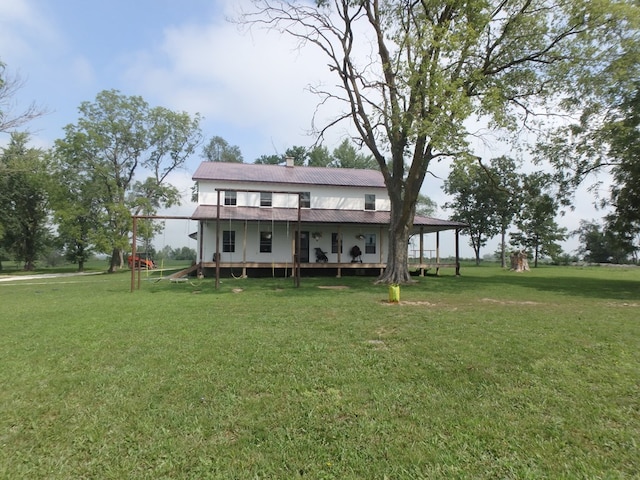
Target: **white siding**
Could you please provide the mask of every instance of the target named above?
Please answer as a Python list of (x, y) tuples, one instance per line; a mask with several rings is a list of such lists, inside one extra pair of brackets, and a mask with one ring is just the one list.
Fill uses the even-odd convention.
[[(365, 194), (374, 194), (376, 198), (376, 211), (390, 211), (390, 202), (386, 190), (378, 188), (343, 187), (312, 186), (296, 188), (295, 191), (308, 191), (311, 195), (311, 209), (320, 209), (365, 210)], [(228, 187), (229, 191), (237, 191), (237, 206), (260, 206), (260, 192), (244, 192), (240, 190), (257, 190), (256, 184), (250, 183), (237, 183), (226, 185), (210, 182), (200, 182), (199, 183), (199, 193), (198, 204), (203, 205), (217, 205), (217, 193), (216, 188), (223, 188)], [(274, 193), (272, 199), (272, 207), (277, 208), (297, 208), (297, 195), (285, 193)], [(268, 191), (288, 191), (287, 186), (276, 186), (270, 187), (266, 185), (259, 188)], [(220, 192), (221, 202), (224, 206), (224, 192)]]
[[(245, 221), (220, 221), (220, 242), (219, 249), (222, 262), (293, 262), (292, 255), (294, 237), (297, 226), (294, 222), (251, 222), (247, 222), (246, 251), (244, 238), (245, 230)], [(351, 262), (350, 250), (356, 244), (362, 251), (362, 262), (367, 263), (386, 262), (386, 240), (383, 236), (385, 229), (380, 227), (368, 226), (359, 227), (355, 226), (346, 227), (342, 226), (340, 230), (343, 245), (340, 262)], [(315, 248), (319, 248), (325, 252), (330, 263), (338, 262), (338, 253), (332, 253), (332, 233), (338, 233), (339, 229), (335, 226), (325, 225), (302, 225), (302, 231), (309, 232), (309, 259), (310, 263), (315, 263)], [(212, 262), (216, 251), (216, 221), (204, 222), (203, 262)], [(235, 231), (235, 252), (223, 252), (223, 234), (225, 230)], [(267, 231), (272, 232), (272, 252), (260, 252), (260, 231)], [(358, 236), (374, 234), (376, 238), (376, 253), (365, 253), (365, 240)], [(317, 239), (313, 238), (314, 233), (320, 233)]]

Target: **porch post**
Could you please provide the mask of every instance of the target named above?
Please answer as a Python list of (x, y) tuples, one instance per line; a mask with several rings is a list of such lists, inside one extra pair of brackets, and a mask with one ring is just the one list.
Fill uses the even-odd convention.
[[(383, 232), (383, 228), (382, 225), (379, 229), (380, 246), (379, 263), (382, 264), (384, 259), (383, 252), (383, 239), (384, 241)], [(384, 270), (386, 267), (386, 262), (384, 268), (380, 267), (380, 275), (384, 274)]]
[(219, 243), (220, 221), (220, 205), (221, 193), (219, 189), (217, 192), (217, 206), (216, 213), (217, 211), (216, 220), (216, 239), (215, 243), (216, 247), (214, 261), (215, 259), (215, 269), (216, 275), (215, 288), (218, 289), (220, 282), (220, 266)]
[(295, 267), (294, 284), (297, 288), (300, 286), (301, 264), (300, 254), (301, 250), (301, 203), (302, 193), (298, 193), (298, 203), (297, 232), (296, 251), (294, 255), (295, 263)]
[(456, 229), (455, 232), (455, 244), (456, 264), (456, 276), (460, 276), (460, 269), (459, 248), (459, 233), (460, 229)]
[(342, 240), (342, 236), (341, 227), (339, 224), (337, 227), (337, 246), (338, 250), (337, 255), (338, 264), (337, 273), (337, 278), (341, 278), (341, 264)]
[(198, 223), (198, 245), (199, 257), (200, 261), (198, 265), (197, 275), (200, 279), (203, 275), (203, 264), (204, 260), (203, 256), (204, 234), (204, 226), (205, 222), (201, 219)]
[(440, 274), (439, 273), (440, 257), (440, 233), (438, 230), (436, 233), (436, 275)]
[(246, 269), (246, 251), (247, 241), (248, 227), (248, 223), (246, 219), (245, 218), (244, 226), (243, 247), (243, 265), (242, 274), (243, 278), (247, 278)]
[(137, 247), (136, 241), (137, 233), (137, 216), (133, 216), (132, 244), (132, 251), (131, 256), (132, 254), (131, 275), (131, 292), (133, 292), (135, 288), (135, 276), (136, 264), (135, 259)]
[(422, 225), (420, 228), (420, 242), (419, 240), (420, 250), (419, 260), (420, 268), (420, 276), (423, 277), (424, 275), (424, 258), (423, 254), (424, 244), (424, 237), (423, 239), (424, 232), (424, 228)]

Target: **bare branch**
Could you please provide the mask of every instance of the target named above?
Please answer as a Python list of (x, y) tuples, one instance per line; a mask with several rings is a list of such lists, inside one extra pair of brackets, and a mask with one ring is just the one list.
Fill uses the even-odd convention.
[(24, 87), (25, 81), (17, 75), (11, 76), (5, 74), (6, 70), (4, 64), (0, 63), (0, 132), (4, 133), (8, 133), (17, 129), (33, 120), (49, 113), (48, 110), (34, 103), (29, 104), (24, 110), (20, 111), (17, 107), (17, 103), (15, 97), (18, 91)]

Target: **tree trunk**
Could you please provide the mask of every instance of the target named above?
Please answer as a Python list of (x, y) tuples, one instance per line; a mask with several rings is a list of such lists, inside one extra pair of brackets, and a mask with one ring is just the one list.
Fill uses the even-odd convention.
[(389, 248), (386, 268), (375, 283), (382, 284), (405, 284), (413, 282), (410, 275), (408, 267), (408, 251), (407, 247), (409, 238), (408, 229), (404, 229), (400, 228), (395, 231), (390, 230), (389, 235)]
[(501, 233), (501, 268), (506, 268), (506, 231), (503, 229)]
[(527, 257), (524, 252), (520, 251), (512, 254), (510, 258), (511, 260), (511, 270), (517, 272), (530, 271), (529, 267)]
[(113, 273), (117, 270), (122, 267), (124, 263), (122, 250), (114, 247), (112, 254), (110, 265), (108, 273)]
[(410, 216), (410, 223), (403, 221), (402, 210), (402, 206), (394, 208), (394, 202), (400, 202), (400, 198), (394, 196), (391, 200), (390, 226), (388, 240), (388, 254), (386, 267), (384, 271), (377, 280), (376, 283), (381, 284), (404, 284), (413, 282), (410, 275), (408, 267), (408, 245), (411, 228), (413, 224), (413, 215)]

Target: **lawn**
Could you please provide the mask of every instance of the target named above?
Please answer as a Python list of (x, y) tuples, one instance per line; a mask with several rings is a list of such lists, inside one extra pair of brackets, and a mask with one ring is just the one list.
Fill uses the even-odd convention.
[(131, 293), (128, 273), (0, 283), (0, 479), (142, 478), (155, 479), (354, 479), (635, 478), (640, 469), (640, 269), (614, 268), (543, 267), (520, 275), (493, 267), (464, 268), (459, 278), (446, 269), (441, 277), (417, 278), (417, 284), (401, 287), (401, 304), (389, 304), (387, 287), (374, 285), (371, 278), (303, 278), (298, 289), (290, 278), (224, 279), (217, 291), (211, 279), (175, 284), (143, 276), (142, 289)]

